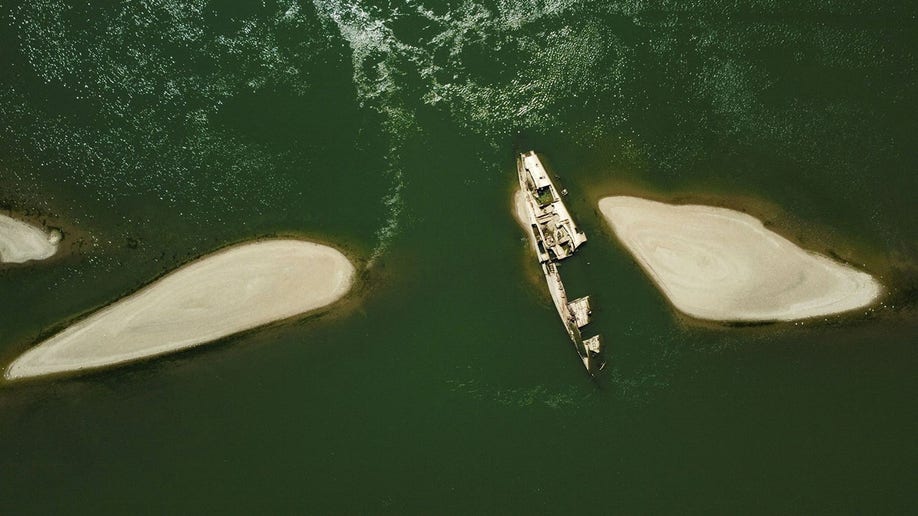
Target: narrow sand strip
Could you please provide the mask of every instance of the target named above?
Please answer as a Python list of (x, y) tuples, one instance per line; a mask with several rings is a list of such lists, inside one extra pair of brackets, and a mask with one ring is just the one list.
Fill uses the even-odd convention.
[(108, 366), (180, 350), (222, 338), (228, 335), (320, 308), (341, 298), (351, 288), (355, 270), (350, 261), (338, 250), (311, 242), (292, 240), (268, 240), (234, 246), (197, 260), (173, 272), (135, 293), (79, 321), (18, 357), (6, 370), (5, 378), (13, 379)]
[(793, 320), (843, 312), (869, 305), (879, 297), (883, 288), (872, 276), (818, 254), (806, 251), (779, 235), (765, 228), (758, 219), (743, 213), (723, 208), (695, 205), (673, 205), (637, 198), (619, 196), (600, 199), (599, 208), (617, 236), (676, 308), (695, 318), (725, 321), (754, 321)]
[(21, 263), (32, 260), (42, 260), (53, 256), (56, 252), (61, 236), (59, 232), (53, 231), (47, 234), (42, 229), (2, 214), (0, 214), (0, 262), (9, 263)]
[(516, 220), (525, 231), (527, 235), (530, 235), (530, 240), (533, 240), (529, 226), (530, 217), (526, 203), (526, 198), (524, 192), (519, 188), (514, 191), (513, 198), (513, 215)]

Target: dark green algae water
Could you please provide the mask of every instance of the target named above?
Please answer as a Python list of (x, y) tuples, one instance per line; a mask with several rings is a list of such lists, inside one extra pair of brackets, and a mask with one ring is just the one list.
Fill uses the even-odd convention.
[[(50, 261), (0, 270), (0, 356), (7, 362), (46, 334), (194, 258), (233, 242), (273, 235), (296, 235), (336, 243), (365, 268), (357, 291), (336, 310), (263, 329), (180, 354), (92, 375), (0, 387), (0, 507), (5, 514), (62, 512), (603, 513), (900, 513), (914, 509), (918, 459), (916, 268), (916, 9), (911, 2), (540, 2), (152, 2), (84, 3), (40, 0), (0, 3), (0, 198), (3, 208), (68, 230), (67, 252)], [(676, 314), (604, 227), (595, 206), (598, 198), (618, 192), (713, 203), (748, 210), (794, 240), (867, 268), (891, 290), (882, 303), (861, 313), (801, 323), (732, 328), (694, 323)], [(569, 206), (591, 238), (579, 258), (562, 266), (573, 294), (592, 294), (596, 308), (592, 330), (605, 336), (609, 366), (595, 383), (585, 375), (556, 318), (522, 234), (510, 216), (515, 150), (537, 149), (570, 192)]]

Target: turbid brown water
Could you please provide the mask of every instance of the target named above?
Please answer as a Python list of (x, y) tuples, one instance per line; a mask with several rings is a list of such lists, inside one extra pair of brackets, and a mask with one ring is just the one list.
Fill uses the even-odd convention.
[[(0, 352), (5, 363), (55, 330), (190, 260), (234, 242), (278, 234), (335, 242), (369, 267), (359, 306), (238, 336), (198, 350), (97, 375), (0, 388), (0, 497), (8, 513), (188, 512), (489, 513), (900, 513), (912, 510), (917, 469), (915, 250), (916, 134), (914, 6), (907, 1), (737, 4), (693, 1), (653, 8), (637, 2), (382, 3), (317, 0), (311, 3), (234, 2), (197, 6), (174, 2), (88, 6), (75, 2), (4, 2), (0, 10), (0, 207), (49, 214), (87, 232), (84, 245), (58, 261), (0, 271)], [(872, 313), (785, 325), (731, 327), (698, 325), (677, 315), (606, 228), (596, 208), (598, 198), (637, 193), (664, 201), (688, 200), (746, 210), (804, 247), (860, 265), (895, 291)], [(590, 293), (595, 309), (591, 330), (606, 337), (609, 365), (596, 383), (585, 376), (543, 290), (524, 235), (510, 216), (515, 150), (536, 149), (570, 193), (565, 202), (591, 240), (562, 272), (572, 297)]]

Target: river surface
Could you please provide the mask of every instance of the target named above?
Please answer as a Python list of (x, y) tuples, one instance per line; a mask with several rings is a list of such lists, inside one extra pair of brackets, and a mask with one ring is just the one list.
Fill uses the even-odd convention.
[[(0, 3), (0, 209), (66, 230), (60, 258), (0, 270), (0, 356), (4, 365), (47, 334), (196, 257), (230, 243), (277, 234), (335, 242), (363, 269), (359, 288), (339, 309), (237, 336), (188, 352), (91, 375), (0, 386), (0, 500), (4, 513), (195, 512), (426, 513), (894, 513), (914, 510), (918, 463), (918, 283), (916, 6), (909, 1), (597, 2), (575, 0), (226, 2), (31, 0)], [(597, 199), (621, 193), (713, 203), (748, 211), (793, 240), (871, 271), (889, 288), (881, 304), (858, 313), (793, 324), (729, 327), (694, 322), (676, 314), (600, 220)], [(590, 331), (604, 335), (609, 366), (594, 382), (585, 374), (559, 323), (524, 236), (511, 216), (515, 152), (536, 149), (569, 193), (567, 204), (590, 239), (577, 258), (561, 266), (572, 295), (592, 294), (595, 309)]]

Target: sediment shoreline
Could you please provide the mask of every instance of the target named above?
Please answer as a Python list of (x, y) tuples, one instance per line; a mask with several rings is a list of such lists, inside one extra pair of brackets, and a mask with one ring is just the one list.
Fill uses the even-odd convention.
[(52, 230), (47, 232), (43, 229), (4, 214), (0, 214), (0, 263), (24, 263), (30, 261), (47, 259), (57, 253), (59, 243), (62, 237), (61, 231)]
[(787, 321), (840, 313), (869, 306), (881, 296), (883, 288), (872, 276), (855, 268), (802, 248), (765, 227), (761, 221), (747, 214), (724, 208), (699, 205), (674, 205), (628, 196), (600, 198), (599, 209), (615, 234), (672, 304), (680, 311), (694, 318), (730, 322)]
[(217, 340), (230, 335), (322, 308), (342, 298), (353, 286), (356, 271), (350, 260), (335, 248), (305, 240), (273, 239), (235, 245), (198, 259), (158, 279), (149, 285), (77, 322), (22, 354), (6, 369), (5, 378), (9, 380), (107, 367), (182, 350)]

